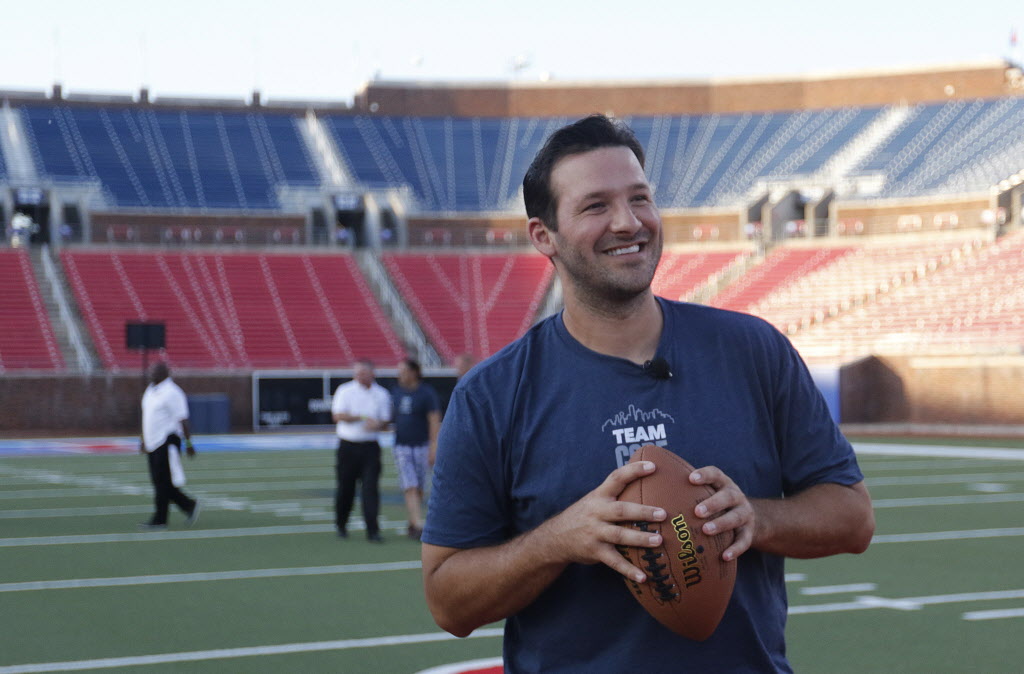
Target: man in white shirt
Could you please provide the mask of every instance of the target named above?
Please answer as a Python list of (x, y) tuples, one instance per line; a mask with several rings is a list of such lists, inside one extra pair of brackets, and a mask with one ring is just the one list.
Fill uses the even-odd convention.
[(381, 470), (381, 453), (377, 434), (386, 427), (391, 418), (392, 408), (391, 396), (386, 389), (376, 383), (373, 363), (366, 359), (355, 363), (353, 380), (339, 386), (334, 393), (331, 410), (339, 441), (336, 467), (337, 487), (335, 505), (338, 537), (347, 538), (347, 524), (354, 500), (356, 481), (361, 482), (361, 502), (368, 540), (372, 542), (383, 542), (379, 528), (378, 518), (380, 502), (379, 489), (379, 478)]
[(172, 501), (187, 515), (186, 524), (190, 526), (197, 520), (200, 510), (198, 501), (188, 496), (179, 489), (186, 483), (180, 459), (180, 450), (183, 438), (188, 456), (194, 458), (195, 452), (189, 426), (187, 400), (183, 390), (170, 378), (168, 365), (162, 361), (154, 364), (150, 370), (150, 384), (142, 396), (142, 435), (140, 439), (140, 453), (147, 455), (150, 475), (155, 494), (155, 512), (151, 519), (139, 525), (144, 530), (159, 530), (167, 527), (169, 505)]

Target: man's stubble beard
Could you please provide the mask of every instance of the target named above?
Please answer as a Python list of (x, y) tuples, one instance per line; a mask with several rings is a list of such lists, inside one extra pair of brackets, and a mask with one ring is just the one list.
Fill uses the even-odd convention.
[(564, 272), (563, 276), (566, 283), (572, 286), (574, 296), (581, 302), (597, 313), (608, 315), (617, 315), (628, 312), (632, 307), (641, 303), (651, 291), (651, 284), (662, 254), (662, 241), (659, 235), (647, 242), (646, 246), (654, 248), (644, 266), (629, 270), (620, 270), (610, 275), (602, 273), (602, 269), (591, 265), (574, 251), (560, 253), (560, 261)]

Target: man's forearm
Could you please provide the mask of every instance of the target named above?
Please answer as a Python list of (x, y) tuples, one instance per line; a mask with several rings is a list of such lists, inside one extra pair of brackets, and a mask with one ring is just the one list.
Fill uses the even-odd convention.
[(618, 501), (618, 497), (629, 483), (656, 470), (653, 462), (641, 461), (629, 463), (615, 470), (595, 489), (534, 529), (502, 544), (483, 548), (461, 549), (424, 544), (422, 549), (424, 582), (428, 605), (438, 625), (457, 636), (465, 636), (482, 625), (511, 616), (532, 603), (571, 563), (602, 564), (638, 582), (645, 581), (645, 574), (618, 553), (616, 546), (654, 547), (662, 543), (661, 535), (635, 530), (620, 523), (641, 521), (660, 522), (667, 517), (663, 509), (625, 501)]
[(828, 483), (816, 485), (792, 497), (780, 499), (749, 499), (755, 511), (755, 532), (752, 546), (763, 552), (795, 558), (814, 558), (843, 553), (861, 553), (868, 547), (874, 530), (874, 517), (868, 493), (862, 482), (851, 486)]
[(456, 636), (466, 636), (479, 627), (509, 617), (532, 603), (563, 571), (567, 564), (548, 557), (538, 537), (544, 535), (535, 530), (495, 546), (458, 550), (423, 544), (424, 578), (428, 605), (438, 625)]

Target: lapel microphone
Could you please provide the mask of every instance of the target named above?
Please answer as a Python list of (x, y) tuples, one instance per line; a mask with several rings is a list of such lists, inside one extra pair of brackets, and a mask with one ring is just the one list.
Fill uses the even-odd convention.
[(643, 365), (644, 373), (651, 378), (659, 380), (667, 380), (673, 377), (668, 361), (662, 357), (658, 356), (653, 359), (646, 361)]

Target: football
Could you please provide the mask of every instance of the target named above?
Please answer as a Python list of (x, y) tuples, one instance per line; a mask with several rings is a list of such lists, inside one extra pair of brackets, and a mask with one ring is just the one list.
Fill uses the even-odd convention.
[(723, 617), (733, 591), (737, 561), (724, 562), (721, 555), (734, 539), (733, 531), (708, 537), (701, 528), (704, 521), (694, 514), (695, 506), (715, 492), (710, 486), (690, 484), (688, 476), (695, 470), (689, 463), (669, 450), (653, 445), (645, 445), (635, 452), (630, 461), (652, 461), (656, 466), (655, 472), (634, 481), (619, 495), (619, 500), (660, 507), (666, 511), (667, 517), (661, 522), (634, 522), (629, 525), (641, 531), (662, 534), (663, 543), (657, 548), (619, 547), (619, 552), (648, 576), (642, 584), (626, 577), (626, 586), (644, 609), (670, 630), (689, 639), (703, 641), (710, 637)]

